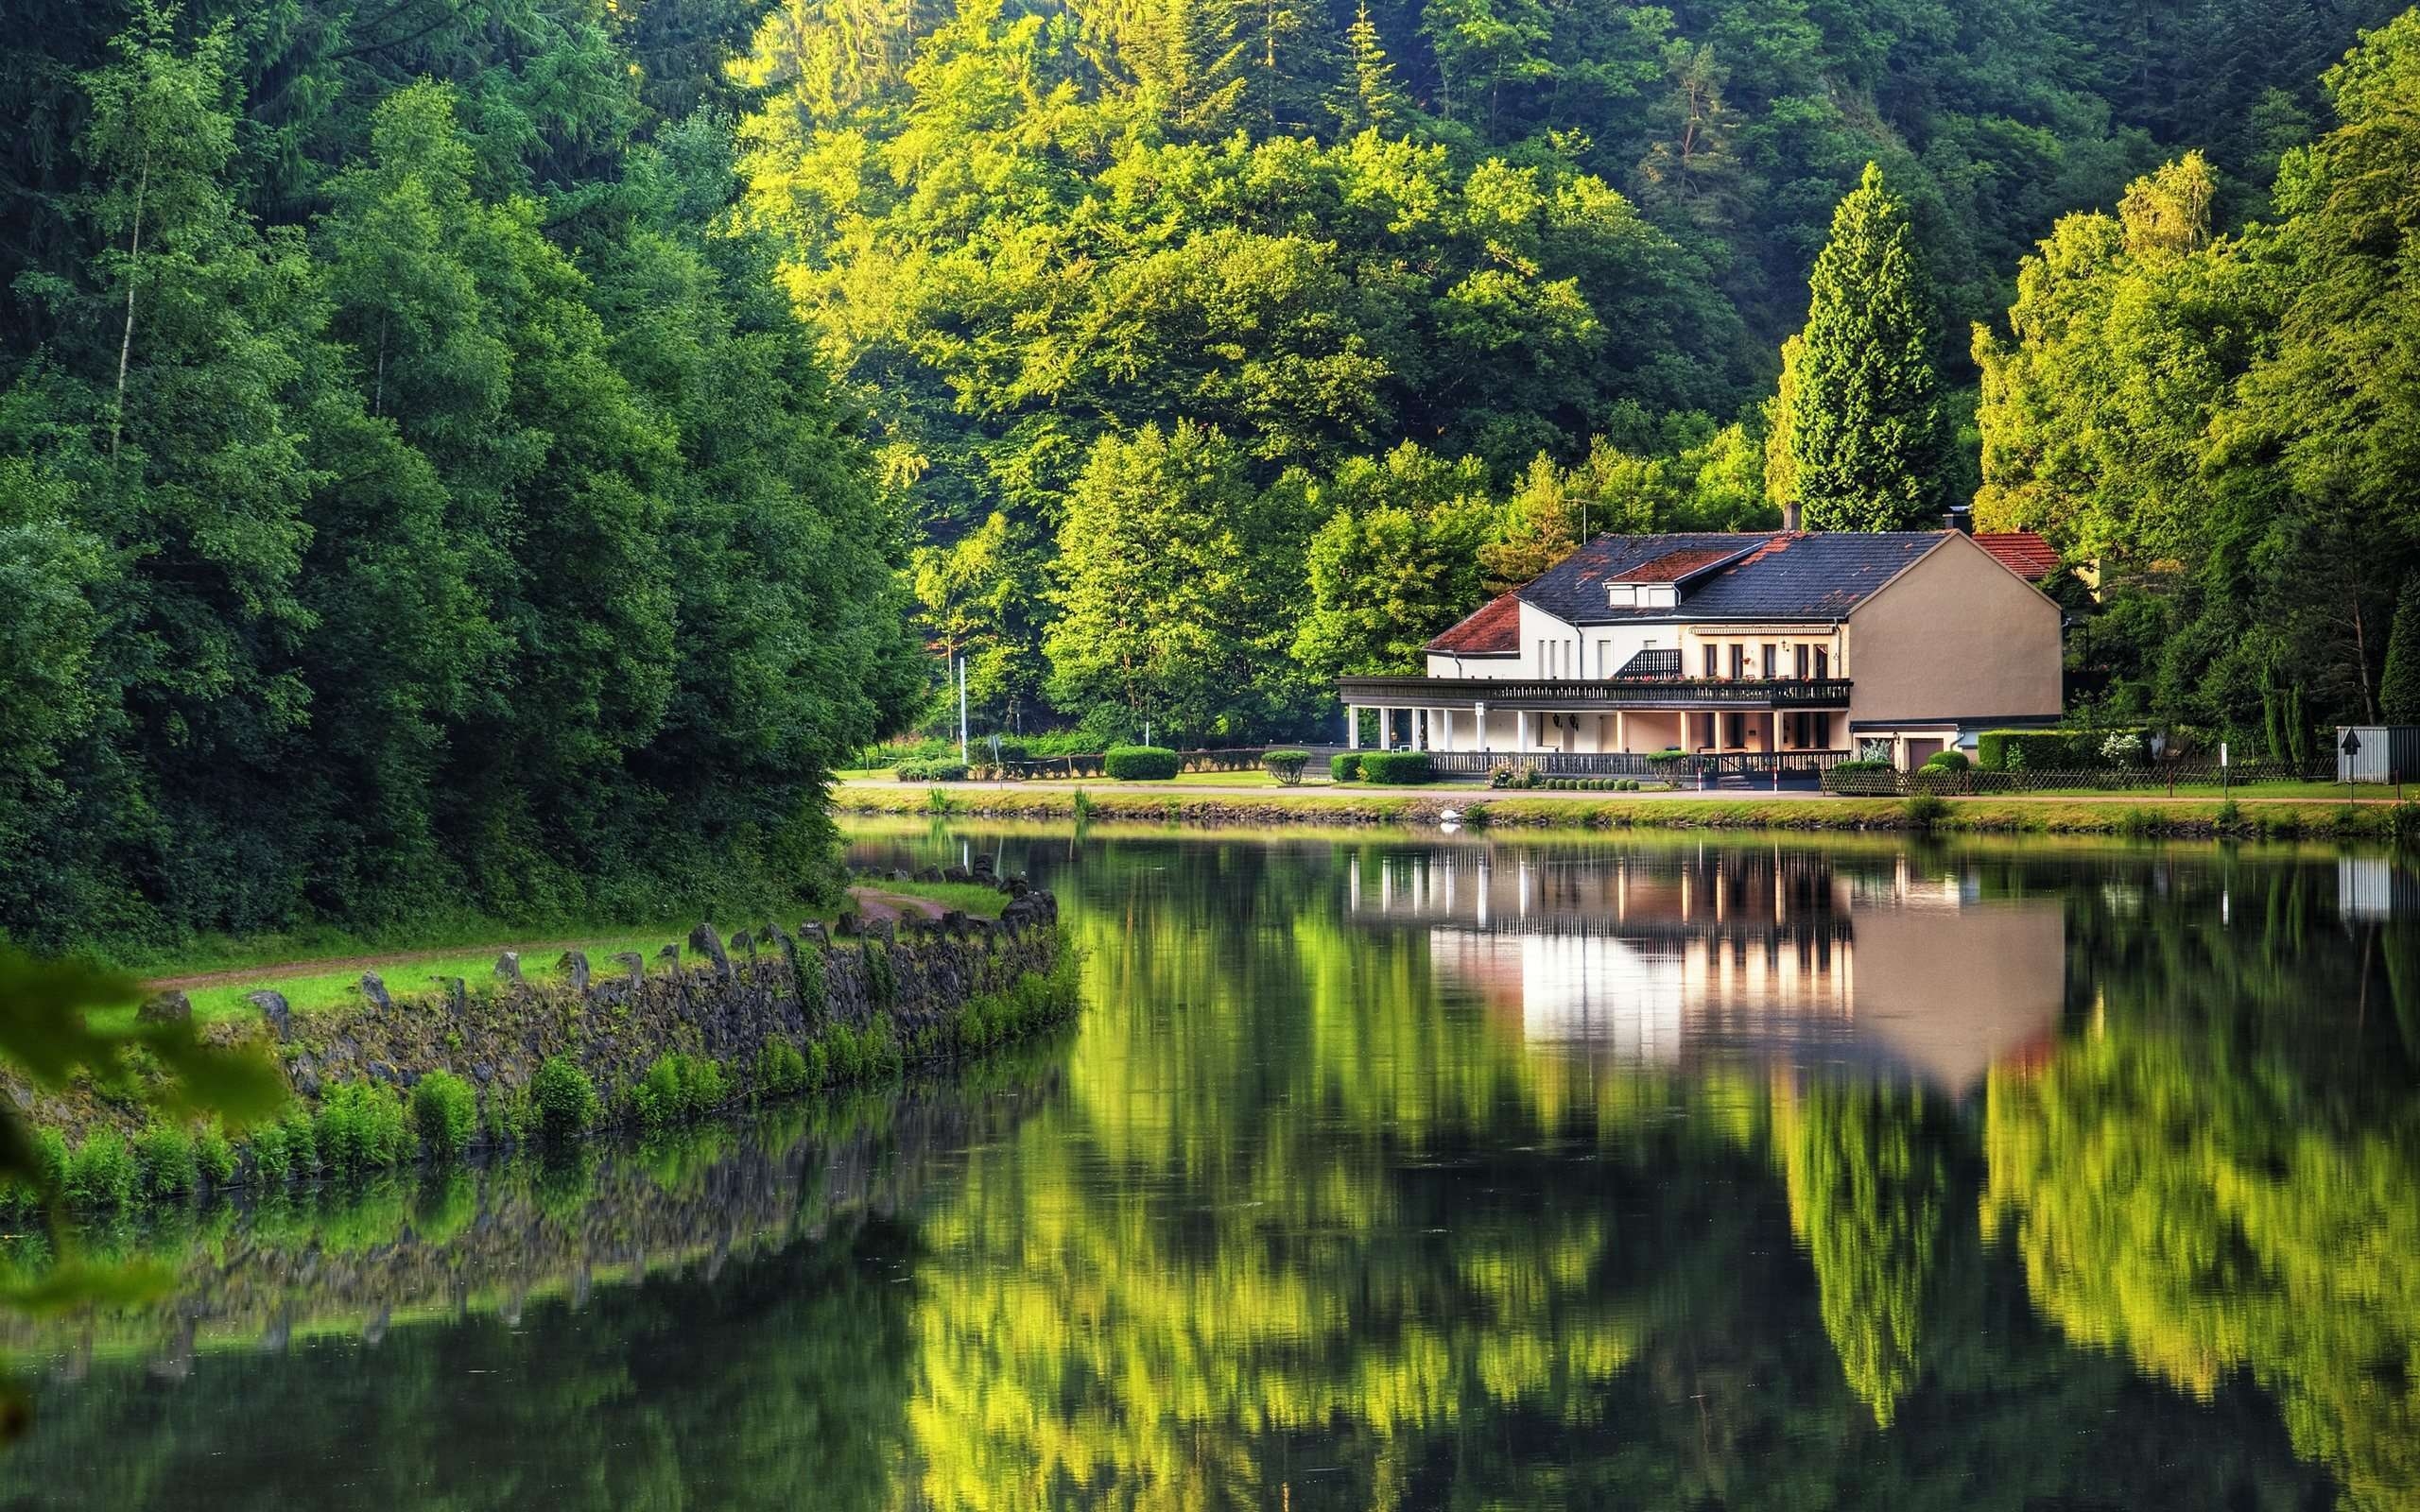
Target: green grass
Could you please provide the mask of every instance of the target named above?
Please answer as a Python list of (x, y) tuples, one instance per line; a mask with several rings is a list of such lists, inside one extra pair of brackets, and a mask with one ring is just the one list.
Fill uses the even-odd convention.
[[(443, 936), (422, 943), (388, 941), (373, 947), (346, 936), (319, 936), (319, 949), (295, 950), (291, 936), (252, 944), (251, 958), (228, 962), (223, 954), (162, 964), (151, 974), (165, 979), (228, 971), (228, 980), (184, 988), (199, 1022), (254, 1015), (245, 995), (267, 988), (280, 991), (298, 1014), (344, 1005), (358, 999), (363, 972), (375, 971), (398, 998), (436, 991), (441, 978), (459, 977), (474, 988), (493, 982), (493, 967), (502, 951), (518, 950), (524, 977), (535, 983), (553, 979), (560, 956), (568, 950), (581, 950), (597, 976), (614, 971), (613, 955), (629, 951), (651, 963), (665, 944), (686, 941), (695, 920), (633, 927), (608, 927), (535, 936), (490, 921), (485, 940), (470, 944)], [(1007, 899), (984, 884), (880, 883), (883, 890), (932, 899), (947, 908), (996, 918)], [(131, 1021), (131, 1006), (94, 1014), (96, 1022), (123, 1024)], [(777, 921), (790, 928), (808, 911), (802, 905), (778, 915)], [(751, 919), (721, 922), (726, 933), (752, 925)], [(346, 960), (346, 966), (313, 966), (315, 961)], [(837, 907), (817, 914), (827, 922), (837, 916)], [(266, 956), (260, 953), (279, 950), (291, 954)]]

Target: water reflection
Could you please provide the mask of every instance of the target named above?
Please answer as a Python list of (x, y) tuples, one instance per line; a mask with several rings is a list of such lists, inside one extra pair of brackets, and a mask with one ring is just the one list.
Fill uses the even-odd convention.
[(1484, 848), (1351, 858), (1347, 888), (1356, 922), (1422, 928), (1441, 988), (1476, 994), (1530, 1041), (1583, 1046), (1633, 1061), (1686, 1062), (1706, 1055), (1749, 1054), (1789, 1063), (1845, 1058), (1882, 1073), (1907, 1072), (1953, 1093), (1974, 1089), (1993, 1063), (2048, 1040), (2065, 1004), (2065, 913), (2055, 898), (1998, 895), (1979, 868), (1928, 870), (1903, 854), (1884, 866), (1848, 868), (1818, 851), (1703, 845), (1686, 850), (1555, 856)]
[[(596, 1276), (578, 1308), (566, 1282), (532, 1281), (518, 1327), (503, 1322), (513, 1251), (539, 1276), (563, 1268), (499, 1220), (472, 1307), (396, 1308), (372, 1350), (357, 1281), (320, 1314), (347, 1342), (306, 1346), (302, 1307), (281, 1351), (257, 1352), (276, 1314), (243, 1305), (246, 1246), (191, 1235), (189, 1298), (205, 1317), (182, 1386), (151, 1370), (176, 1352), (172, 1315), (146, 1318), (141, 1349), (28, 1340), (81, 1375), (44, 1391), (35, 1443), (0, 1470), (0, 1505), (832, 1506), (837, 1508), (2420, 1507), (2420, 957), (2400, 873), (2362, 857), (2063, 847), (1226, 839), (908, 830), (860, 837), (865, 861), (955, 862), (975, 845), (1054, 883), (1084, 953), (1091, 1006), (1072, 1039), (930, 1136), (873, 1141), (855, 1166), (825, 1130), (772, 1164), (735, 1148), (671, 1184), (699, 1200), (617, 1213), (590, 1180), (582, 1233), (688, 1232), (646, 1242), (680, 1262)], [(358, 1277), (380, 1263), (376, 1226), (319, 1246), (326, 1274)], [(821, 1171), (884, 1172), (882, 1201), (827, 1204)], [(286, 1246), (289, 1302), (310, 1246)]]

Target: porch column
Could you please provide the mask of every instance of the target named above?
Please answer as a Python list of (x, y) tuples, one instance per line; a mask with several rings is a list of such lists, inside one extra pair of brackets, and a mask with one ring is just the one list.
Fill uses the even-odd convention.
[(1617, 752), (1628, 752), (1630, 748), (1626, 727), (1626, 716), (1624, 712), (1616, 710), (1614, 716), (1615, 724), (1615, 733), (1614, 749)]
[(1443, 721), (1443, 744), (1442, 748), (1448, 751), (1455, 750), (1452, 711), (1449, 707), (1439, 711)]
[(1487, 710), (1484, 702), (1474, 702), (1475, 733), (1475, 748), (1483, 751), (1493, 748), (1488, 744), (1487, 727), (1486, 723)]
[(1348, 705), (1346, 711), (1348, 732), (1348, 749), (1360, 749), (1360, 732), (1358, 721), (1359, 707)]

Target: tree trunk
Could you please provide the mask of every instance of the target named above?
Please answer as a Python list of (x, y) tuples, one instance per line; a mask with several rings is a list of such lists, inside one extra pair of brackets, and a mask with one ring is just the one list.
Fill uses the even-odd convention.
[(147, 147), (142, 163), (130, 238), (130, 262), (127, 273), (127, 295), (120, 352), (117, 369), (110, 455), (113, 462), (117, 455), (122, 431), (136, 300), (136, 279), (139, 268), (140, 242), (144, 206), (147, 192), (148, 152)]

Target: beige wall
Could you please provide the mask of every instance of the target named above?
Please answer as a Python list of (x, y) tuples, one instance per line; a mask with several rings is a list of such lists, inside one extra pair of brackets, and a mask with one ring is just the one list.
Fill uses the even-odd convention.
[(1847, 665), (1841, 672), (1854, 680), (1850, 720), (1858, 723), (2040, 716), (2055, 718), (2062, 713), (2061, 612), (2054, 603), (2000, 565), (1965, 535), (1953, 535), (1855, 610), (1848, 619)]

